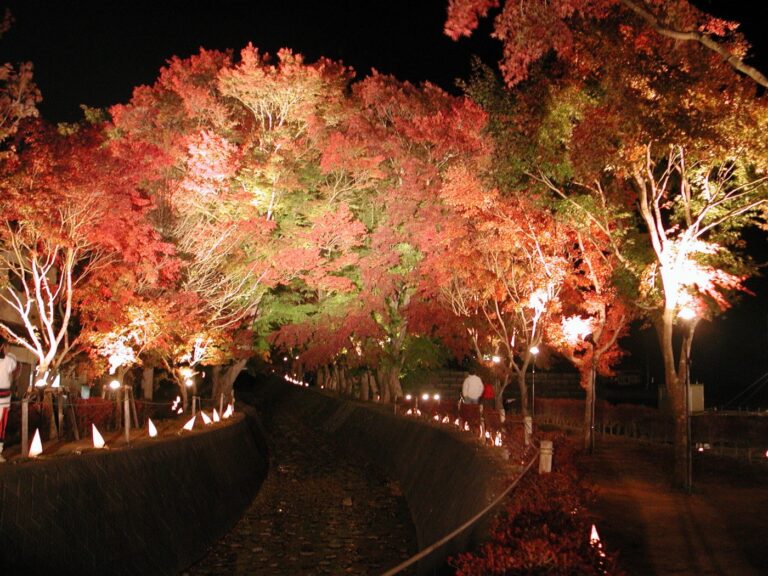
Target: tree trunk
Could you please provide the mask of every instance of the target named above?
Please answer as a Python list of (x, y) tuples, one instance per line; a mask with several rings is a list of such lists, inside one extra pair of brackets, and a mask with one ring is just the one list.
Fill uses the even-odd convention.
[(596, 371), (595, 363), (591, 362), (589, 368), (585, 390), (586, 394), (584, 418), (583, 429), (583, 447), (586, 452), (592, 453), (594, 446), (595, 403), (596, 398), (595, 395)]
[[(673, 343), (674, 309), (665, 308), (657, 325), (661, 347), (665, 379), (665, 385), (672, 409), (674, 450), (673, 486), (679, 488), (688, 488), (688, 464), (689, 452), (687, 428), (687, 417), (685, 391), (685, 381), (675, 364), (675, 357)], [(683, 352), (679, 360), (681, 366), (687, 365), (687, 355), (684, 341)], [(690, 338), (685, 339), (690, 343)]]
[(369, 373), (367, 372), (363, 372), (360, 378), (360, 382), (359, 399), (363, 401), (368, 401), (370, 397), (369, 378)]
[(142, 395), (143, 399), (151, 401), (153, 399), (154, 383), (154, 368), (150, 367), (144, 367), (142, 370)]
[(184, 382), (178, 382), (177, 380), (177, 384), (180, 390), (181, 404), (183, 411), (187, 411), (189, 407), (189, 400), (188, 389)]
[(368, 370), (366, 373), (368, 376), (368, 381), (370, 389), (370, 395), (372, 400), (377, 402), (380, 401), (380, 387), (375, 376), (375, 374)]
[(332, 364), (332, 370), (331, 375), (329, 383), (329, 389), (337, 392), (338, 394), (340, 381), (339, 378), (339, 369), (337, 364)]
[(390, 395), (390, 390), (388, 382), (388, 371), (380, 366), (377, 370), (377, 378), (380, 387), (381, 401), (385, 403), (389, 402)]
[(517, 372), (516, 376), (517, 376), (518, 387), (520, 395), (520, 413), (523, 418), (530, 416), (528, 401), (528, 392), (526, 379), (527, 365), (524, 365), (523, 369)]
[(212, 399), (215, 407), (217, 406), (222, 393), (224, 397), (224, 405), (229, 404), (232, 396), (232, 391), (234, 382), (247, 363), (247, 359), (243, 358), (231, 365), (226, 367), (220, 366), (215, 366), (212, 373), (213, 384), (212, 389)]

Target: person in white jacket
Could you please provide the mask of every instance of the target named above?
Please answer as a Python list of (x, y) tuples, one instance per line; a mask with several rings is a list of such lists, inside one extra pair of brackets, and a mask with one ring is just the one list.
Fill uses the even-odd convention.
[(5, 461), (2, 454), (6, 429), (10, 411), (11, 395), (11, 385), (18, 366), (17, 360), (13, 354), (7, 352), (7, 340), (0, 338), (0, 463)]
[(480, 398), (483, 392), (484, 386), (480, 377), (471, 372), (465, 379), (462, 386), (462, 398), (465, 404), (478, 404)]

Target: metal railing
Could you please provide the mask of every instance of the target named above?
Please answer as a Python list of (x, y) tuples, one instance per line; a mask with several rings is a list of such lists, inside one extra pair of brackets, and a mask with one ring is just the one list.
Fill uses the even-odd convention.
[(409, 559), (383, 573), (382, 576), (393, 576), (401, 572), (427, 556), (469, 528), (473, 526), (482, 519), (492, 510), (504, 500), (530, 470), (539, 455), (539, 448), (535, 446), (534, 451), (529, 460), (519, 475), (510, 485), (505, 488), (503, 492), (484, 508), (465, 522), (443, 537), (420, 551)]

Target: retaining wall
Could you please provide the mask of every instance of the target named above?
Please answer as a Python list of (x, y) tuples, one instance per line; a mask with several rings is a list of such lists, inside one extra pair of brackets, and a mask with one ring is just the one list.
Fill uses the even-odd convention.
[[(343, 400), (316, 390), (293, 386), (277, 381), (256, 386), (254, 402), (259, 411), (269, 412), (273, 418), (279, 418), (282, 411), (289, 410), (299, 414), (313, 426), (327, 434), (342, 448), (358, 453), (372, 461), (390, 478), (398, 481), (408, 504), (416, 531), (420, 550), (438, 540), (483, 509), (503, 490), (504, 484), (518, 469), (502, 458), (501, 453), (486, 448), (451, 427), (434, 425), (392, 414), (392, 406)], [(463, 550), (482, 539), (487, 530), (490, 519), (485, 519), (422, 560), (418, 567), (419, 574), (433, 574), (443, 566), (446, 558)]]
[(161, 575), (176, 574), (201, 556), (208, 545), (232, 527), (255, 495), (266, 473), (267, 461), (266, 446), (255, 415), (246, 416), (239, 414), (230, 426), (186, 434), (182, 437), (137, 443), (128, 450), (92, 451), (79, 455), (0, 465), (0, 572), (3, 576), (45, 574), (70, 575)]

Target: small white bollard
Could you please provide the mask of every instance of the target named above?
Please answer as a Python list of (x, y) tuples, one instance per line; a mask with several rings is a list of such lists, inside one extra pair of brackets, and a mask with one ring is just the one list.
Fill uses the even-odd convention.
[(552, 441), (548, 440), (542, 440), (540, 443), (539, 466), (539, 474), (550, 473), (552, 469), (553, 447)]

